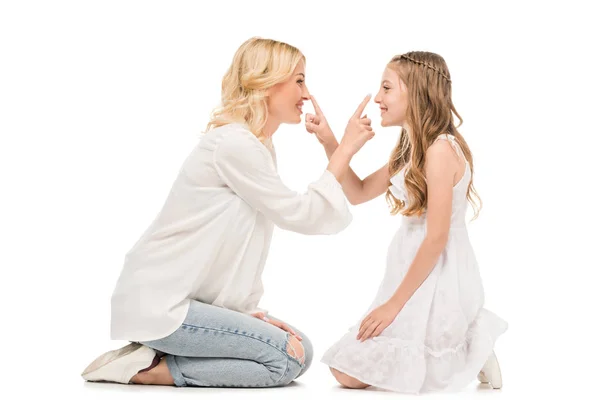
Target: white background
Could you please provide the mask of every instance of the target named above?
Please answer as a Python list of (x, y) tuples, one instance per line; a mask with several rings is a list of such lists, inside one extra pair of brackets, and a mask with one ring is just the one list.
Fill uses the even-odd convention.
[[(100, 353), (125, 344), (109, 341), (110, 297), (125, 254), (159, 211), (182, 162), (197, 141), (220, 97), (220, 81), (238, 45), (253, 35), (283, 40), (300, 48), (307, 57), (307, 82), (340, 139), (347, 120), (366, 93), (376, 94), (384, 66), (393, 55), (412, 50), (434, 51), (446, 58), (452, 77), (455, 104), (465, 123), (460, 128), (475, 156), (475, 186), (484, 201), (480, 218), (468, 225), (486, 289), (486, 307), (505, 319), (510, 329), (498, 340), (496, 350), (503, 372), (505, 388), (495, 392), (475, 383), (458, 397), (497, 395), (518, 399), (547, 393), (595, 395), (598, 370), (599, 243), (598, 146), (599, 71), (597, 13), (584, 2), (570, 1), (561, 6), (530, 2), (488, 4), (483, 2), (329, 2), (73, 1), (2, 1), (0, 8), (0, 167), (2, 185), (0, 235), (2, 331), (1, 398), (15, 398), (46, 393), (83, 398), (158, 398), (180, 396), (248, 398), (398, 396), (387, 392), (360, 392), (340, 390), (319, 357), (353, 324), (372, 300), (383, 274), (387, 247), (400, 219), (389, 216), (384, 197), (353, 208), (354, 224), (338, 235), (309, 237), (277, 229), (263, 278), (267, 290), (260, 305), (309, 334), (316, 352), (312, 369), (294, 384), (284, 389), (250, 390), (185, 389), (85, 383), (78, 374)], [(320, 175), (328, 163), (320, 144), (299, 125), (283, 125), (274, 137), (282, 180), (299, 192)], [(370, 103), (367, 110), (377, 134), (350, 164), (362, 178), (385, 163), (399, 134), (396, 128), (381, 128), (377, 104)]]

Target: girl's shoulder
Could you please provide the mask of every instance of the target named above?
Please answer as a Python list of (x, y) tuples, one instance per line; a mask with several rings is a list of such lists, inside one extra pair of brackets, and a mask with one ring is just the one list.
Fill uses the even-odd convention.
[(434, 158), (442, 161), (460, 166), (464, 158), (463, 153), (455, 137), (449, 134), (440, 134), (436, 139), (429, 147), (426, 152), (426, 161), (429, 159)]

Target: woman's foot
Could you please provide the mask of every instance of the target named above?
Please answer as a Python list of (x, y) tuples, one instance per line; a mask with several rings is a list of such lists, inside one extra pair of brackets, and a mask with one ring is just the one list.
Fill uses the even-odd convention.
[(157, 363), (157, 365), (146, 369), (138, 373), (132, 377), (131, 382), (136, 384), (157, 385), (163, 385), (172, 386), (174, 385), (174, 381), (168, 368), (165, 356)]
[(81, 375), (87, 381), (99, 382), (130, 383), (131, 378), (140, 371), (151, 366), (157, 356), (156, 352), (152, 349), (138, 343), (131, 343), (121, 348), (107, 352), (97, 358), (85, 369)]
[(500, 389), (502, 386), (502, 377), (500, 367), (496, 356), (494, 352), (492, 352), (485, 364), (479, 373), (477, 377), (480, 382), (489, 384), (495, 389)]

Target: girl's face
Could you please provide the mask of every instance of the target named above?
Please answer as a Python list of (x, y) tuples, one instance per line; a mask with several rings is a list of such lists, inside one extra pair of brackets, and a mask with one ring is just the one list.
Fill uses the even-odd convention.
[(386, 68), (383, 74), (380, 89), (375, 98), (375, 102), (380, 106), (382, 120), (381, 125), (385, 127), (394, 126), (402, 126), (406, 128), (406, 117), (408, 105), (408, 92), (405, 83), (401, 80), (396, 72), (390, 68)]
[(295, 69), (291, 78), (270, 88), (268, 91), (267, 103), (269, 118), (282, 123), (297, 124), (301, 122), (302, 109), (304, 101), (309, 99), (310, 95), (305, 84), (305, 66), (304, 61), (300, 61)]

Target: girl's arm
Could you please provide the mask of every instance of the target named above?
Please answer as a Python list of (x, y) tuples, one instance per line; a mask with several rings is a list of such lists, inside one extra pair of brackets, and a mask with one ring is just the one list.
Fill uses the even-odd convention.
[(213, 154), (213, 166), (225, 185), (252, 208), (262, 213), (280, 228), (308, 235), (321, 235), (338, 233), (347, 227), (352, 219), (340, 182), (344, 179), (351, 159), (372, 136), (372, 132), (366, 124), (360, 121), (359, 117), (368, 101), (368, 97), (363, 100), (349, 122), (340, 145), (332, 156), (327, 168), (319, 179), (312, 182), (304, 193), (299, 193), (290, 189), (283, 183), (273, 162), (272, 157), (264, 145), (257, 141), (253, 134), (245, 128), (229, 127), (224, 130), (217, 141)]
[[(346, 172), (346, 175), (342, 181), (342, 188), (350, 204), (355, 205), (361, 204), (369, 201), (385, 193), (389, 185), (390, 177), (388, 166), (388, 162), (385, 165), (362, 180), (357, 175), (349, 166)], [(326, 144), (324, 146), (328, 159), (333, 155), (338, 146), (337, 140), (334, 139)]]
[(454, 177), (458, 169), (454, 152), (450, 144), (445, 141), (438, 141), (429, 148), (426, 155), (426, 171), (428, 196), (427, 205), (427, 233), (413, 261), (399, 287), (387, 302), (372, 311), (362, 322), (357, 339), (363, 341), (371, 337), (379, 335), (395, 318), (407, 302), (431, 273), (447, 243), (451, 221), (453, 185)]
[[(346, 175), (341, 181), (343, 191), (349, 202), (353, 205), (361, 204), (371, 200), (386, 192), (389, 185), (390, 177), (388, 169), (388, 162), (386, 164), (363, 180), (361, 180), (351, 168), (347, 168)], [(310, 133), (314, 133), (324, 148), (329, 161), (335, 153), (339, 145), (335, 136), (331, 130), (323, 113), (318, 104), (312, 95), (311, 99), (316, 115), (307, 114), (306, 128)], [(364, 116), (361, 120), (370, 127), (370, 120)]]

